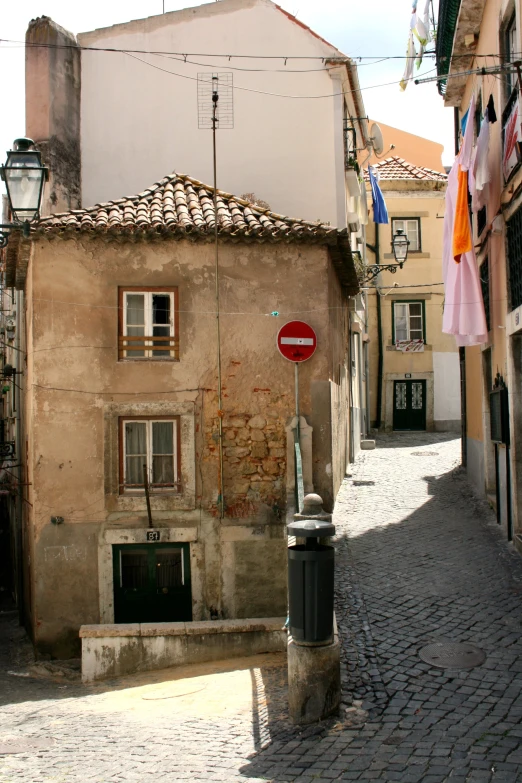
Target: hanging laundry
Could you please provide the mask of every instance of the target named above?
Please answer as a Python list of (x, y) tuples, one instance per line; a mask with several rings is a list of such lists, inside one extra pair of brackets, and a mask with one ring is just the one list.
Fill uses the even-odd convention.
[(373, 167), (368, 165), (368, 171), (372, 194), (373, 208), (373, 217), (374, 223), (385, 224), (389, 222), (387, 209), (384, 198), (376, 177), (373, 171)]
[(411, 28), (415, 36), (423, 48), (426, 45), (429, 39), (429, 0), (427, 1), (423, 19), (421, 19), (416, 12), (416, 3), (412, 13)]
[[(419, 68), (422, 62), (426, 46), (430, 40), (429, 21), (429, 10), (431, 0), (426, 0), (422, 19), (417, 11), (418, 0), (413, 0), (407, 51), (407, 59), (404, 74), (400, 84), (400, 89), (404, 91), (412, 77), (414, 68), (414, 63)], [(420, 46), (417, 54), (415, 41), (417, 40)]]
[(457, 195), (455, 209), (452, 250), (454, 260), (458, 263), (460, 263), (462, 255), (472, 249), (472, 241), (471, 230), (468, 207), (468, 172), (463, 170), (459, 165), (458, 169), (457, 186)]
[(497, 121), (497, 117), (495, 109), (494, 100), (492, 93), (489, 98), (487, 106), (489, 121), (492, 125)]
[(412, 31), (410, 29), (406, 54), (407, 58), (404, 73), (400, 83), (400, 90), (405, 92), (408, 82), (412, 79), (416, 54), (414, 40)]
[[(464, 194), (466, 202), (466, 213), (469, 227), (469, 214), (467, 210), (467, 190), (463, 192), (463, 185), (468, 179), (468, 171), (472, 163), (473, 141), (473, 122), (467, 124), (461, 149), (449, 174), (445, 200), (444, 236), (443, 251), (443, 274), (445, 297), (443, 320), (443, 332), (453, 334), (459, 347), (477, 345), (487, 342), (488, 337), (482, 293), (473, 243), (469, 249), (462, 252), (460, 256), (460, 263), (456, 263), (454, 255), (454, 243), (456, 223), (457, 202)], [(474, 117), (475, 103), (473, 98), (467, 117)]]
[[(490, 180), (490, 175), (488, 163), (488, 159), (490, 132), (489, 110), (487, 107), (485, 113), (481, 126), (477, 141), (473, 167), (475, 190), (482, 191)], [(473, 189), (470, 189), (472, 194), (473, 196)]]

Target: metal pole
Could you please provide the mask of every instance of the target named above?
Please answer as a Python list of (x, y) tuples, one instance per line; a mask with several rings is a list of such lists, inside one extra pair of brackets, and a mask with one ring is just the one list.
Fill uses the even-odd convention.
[(145, 492), (147, 509), (148, 519), (148, 524), (149, 528), (153, 528), (152, 519), (150, 501), (149, 485), (147, 471), (147, 467), (146, 462), (143, 466), (143, 472), (144, 488)]
[(220, 519), (224, 518), (224, 490), (223, 467), (223, 421), (222, 398), (221, 353), (220, 327), (219, 269), (218, 221), (217, 196), (217, 166), (216, 143), (217, 105), (219, 98), (217, 87), (217, 76), (212, 76), (212, 90), (213, 112), (212, 122), (213, 132), (213, 158), (214, 192), (215, 234), (215, 287), (216, 309), (217, 345), (218, 422), (219, 454), (219, 511)]
[(299, 362), (294, 362), (295, 370), (295, 406), (297, 422), (296, 434), (297, 436), (297, 441), (300, 445), (300, 423), (299, 400)]

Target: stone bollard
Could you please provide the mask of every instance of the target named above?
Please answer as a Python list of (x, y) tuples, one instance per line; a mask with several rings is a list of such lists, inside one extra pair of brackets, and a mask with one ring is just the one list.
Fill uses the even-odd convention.
[(330, 514), (324, 512), (320, 496), (314, 494), (305, 496), (302, 514), (294, 514), (294, 521), (288, 525), (288, 535), (305, 542), (289, 547), (289, 628), (288, 657), (289, 707), (291, 720), (297, 724), (309, 724), (323, 719), (337, 711), (340, 701), (340, 647), (336, 629), (333, 607), (334, 549), (326, 543), (335, 531)]

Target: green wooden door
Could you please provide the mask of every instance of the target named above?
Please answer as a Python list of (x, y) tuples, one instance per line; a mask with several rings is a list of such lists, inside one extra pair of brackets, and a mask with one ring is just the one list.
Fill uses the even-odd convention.
[(166, 544), (122, 545), (113, 547), (113, 562), (115, 622), (120, 623), (192, 621), (192, 605), (190, 571), (190, 557), (189, 544), (179, 543)]
[(394, 381), (394, 399), (393, 422), (393, 429), (401, 431), (421, 431), (426, 429), (426, 380), (406, 380), (404, 381)]

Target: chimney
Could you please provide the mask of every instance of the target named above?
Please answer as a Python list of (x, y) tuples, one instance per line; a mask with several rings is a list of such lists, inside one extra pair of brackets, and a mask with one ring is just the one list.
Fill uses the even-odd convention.
[(49, 168), (49, 181), (46, 186), (42, 206), (42, 215), (78, 208), (81, 204), (80, 108), (81, 92), (81, 53), (74, 35), (63, 29), (45, 15), (30, 22), (26, 35), (26, 135), (35, 141), (45, 163)]

